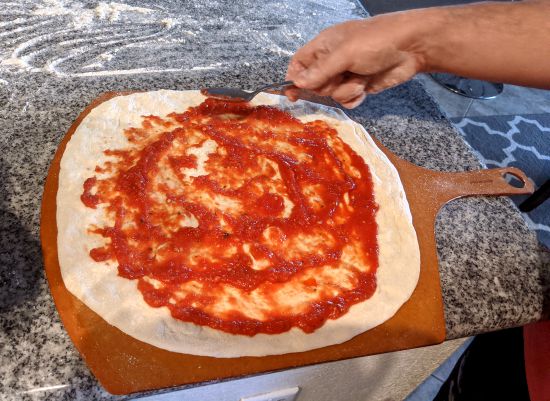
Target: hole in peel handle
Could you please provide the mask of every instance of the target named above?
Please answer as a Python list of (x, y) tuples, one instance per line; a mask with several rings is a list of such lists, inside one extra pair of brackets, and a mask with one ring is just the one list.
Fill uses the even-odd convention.
[(515, 174), (508, 172), (502, 174), (502, 176), (509, 185), (515, 188), (524, 188), (526, 184), (526, 183), (523, 178), (524, 177), (520, 177)]
[(506, 167), (504, 168), (494, 169), (494, 171), (499, 172), (501, 179), (508, 190), (510, 195), (518, 194), (530, 194), (534, 192), (534, 185), (532, 181), (527, 177), (523, 171), (517, 168), (513, 167)]

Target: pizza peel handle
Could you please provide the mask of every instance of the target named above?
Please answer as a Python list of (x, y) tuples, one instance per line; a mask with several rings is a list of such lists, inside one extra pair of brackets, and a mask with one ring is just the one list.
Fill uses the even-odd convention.
[[(446, 203), (451, 200), (465, 196), (484, 195), (514, 195), (529, 194), (534, 191), (534, 186), (531, 180), (520, 170), (514, 167), (501, 168), (481, 170), (468, 172), (442, 173), (437, 174), (434, 184), (437, 188), (435, 192), (439, 195), (440, 200)], [(511, 176), (520, 181), (519, 185), (515, 186), (508, 182), (506, 176)]]
[[(521, 169), (513, 167), (500, 168), (461, 172), (441, 172), (420, 167), (400, 158), (385, 148), (379, 141), (375, 140), (377, 144), (397, 168), (406, 192), (407, 198), (414, 210), (412, 215), (418, 218), (422, 216), (424, 220), (435, 220), (438, 212), (445, 204), (454, 199), (470, 196), (501, 196), (530, 194), (534, 192), (534, 185)], [(507, 179), (510, 175), (521, 183), (517, 186), (510, 184)]]

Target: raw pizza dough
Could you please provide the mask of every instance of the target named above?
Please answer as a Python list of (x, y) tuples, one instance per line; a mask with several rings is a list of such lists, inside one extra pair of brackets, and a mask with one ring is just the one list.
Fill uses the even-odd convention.
[(158, 347), (180, 353), (220, 357), (258, 356), (305, 351), (343, 342), (388, 320), (410, 297), (418, 281), (420, 268), (420, 255), (418, 243), (406, 197), (396, 169), (374, 143), (362, 127), (351, 120), (340, 110), (303, 101), (292, 104), (283, 97), (261, 93), (252, 101), (252, 105), (276, 105), (288, 111), (303, 122), (321, 119), (336, 129), (340, 138), (365, 160), (369, 167), (373, 179), (375, 199), (379, 206), (376, 218), (378, 229), (379, 263), (377, 274), (377, 286), (374, 295), (366, 301), (353, 305), (346, 314), (335, 320), (330, 319), (320, 328), (308, 335), (298, 328), (277, 335), (259, 334), (254, 336), (236, 335), (173, 319), (167, 307), (153, 308), (146, 303), (137, 287), (137, 280), (129, 280), (118, 276), (116, 264), (108, 261), (99, 263), (89, 257), (90, 250), (103, 245), (103, 238), (87, 233), (91, 224), (100, 226), (106, 221), (101, 208), (93, 209), (85, 207), (80, 198), (85, 180), (94, 175), (95, 166), (107, 161), (104, 149), (122, 149), (128, 146), (127, 138), (121, 134), (125, 128), (140, 126), (143, 116), (152, 114), (162, 117), (174, 112), (182, 112), (201, 103), (206, 98), (197, 91), (180, 91), (161, 90), (116, 97), (97, 106), (83, 120), (68, 143), (61, 161), (57, 200), (58, 251), (61, 273), (67, 289), (109, 323), (135, 338)]

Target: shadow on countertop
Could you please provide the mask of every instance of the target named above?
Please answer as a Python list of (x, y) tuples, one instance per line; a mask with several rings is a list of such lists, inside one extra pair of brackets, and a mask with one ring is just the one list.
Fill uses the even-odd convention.
[(10, 181), (5, 163), (0, 158), (0, 313), (5, 312), (29, 300), (37, 297), (40, 290), (39, 282), (42, 275), (42, 259), (39, 241), (22, 225), (18, 216), (9, 211)]

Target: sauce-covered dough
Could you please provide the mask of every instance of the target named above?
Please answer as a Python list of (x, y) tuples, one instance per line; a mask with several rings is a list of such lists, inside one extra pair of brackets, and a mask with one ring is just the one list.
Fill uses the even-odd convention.
[(407, 202), (396, 170), (363, 130), (338, 110), (302, 101), (291, 105), (285, 98), (261, 93), (251, 104), (229, 103), (204, 98), (198, 91), (160, 91), (118, 96), (95, 107), (81, 122), (67, 145), (61, 163), (57, 201), (58, 251), (62, 277), (68, 289), (109, 323), (137, 339), (171, 351), (220, 357), (253, 356), (298, 352), (342, 342), (389, 319), (410, 296), (417, 283), (420, 263), (418, 245)]
[(378, 261), (376, 211), (371, 176), (365, 161), (338, 137), (336, 130), (323, 121), (302, 122), (274, 106), (253, 106), (243, 103), (207, 99), (201, 104), (183, 113), (173, 113), (163, 118), (147, 115), (139, 126), (124, 130), (130, 144), (126, 150), (104, 150), (110, 160), (96, 167), (96, 174), (84, 182), (81, 200), (89, 208), (103, 205), (114, 223), (99, 227), (90, 227), (90, 232), (104, 236), (107, 245), (90, 250), (90, 256), (97, 262), (113, 260), (121, 277), (136, 280), (146, 302), (153, 307), (168, 307), (174, 318), (236, 334), (253, 335), (260, 333), (277, 334), (298, 327), (308, 333), (318, 329), (328, 319), (336, 319), (348, 311), (351, 305), (366, 300), (375, 292)]

